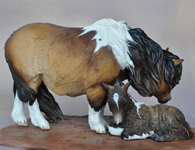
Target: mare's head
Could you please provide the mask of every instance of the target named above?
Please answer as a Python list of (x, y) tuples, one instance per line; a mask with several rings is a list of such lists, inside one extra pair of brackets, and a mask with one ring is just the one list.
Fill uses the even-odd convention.
[(123, 85), (121, 81), (117, 80), (114, 86), (109, 85), (105, 83), (102, 83), (102, 85), (107, 91), (108, 92), (107, 97), (107, 103), (108, 101), (109, 108), (112, 113), (114, 117), (114, 120), (117, 125), (123, 121), (125, 115), (125, 111), (128, 104), (129, 98), (129, 94), (128, 96), (127, 90), (130, 84), (130, 82), (126, 83), (128, 84)]
[(144, 31), (138, 28), (134, 28), (136, 29), (131, 29), (130, 28), (129, 33), (134, 40), (135, 42), (134, 43), (130, 42), (129, 43), (129, 52), (130, 52), (129, 56), (133, 62), (135, 67), (128, 70), (128, 78), (132, 81), (132, 85), (135, 90), (137, 90), (140, 95), (145, 96), (155, 96), (158, 100), (160, 103), (164, 103), (168, 102), (171, 98), (171, 90), (178, 84), (180, 79), (181, 79), (182, 69), (182, 59), (178, 59), (180, 58), (167, 50), (169, 49), (164, 50), (161, 48), (159, 44), (158, 44), (147, 36), (144, 32)]

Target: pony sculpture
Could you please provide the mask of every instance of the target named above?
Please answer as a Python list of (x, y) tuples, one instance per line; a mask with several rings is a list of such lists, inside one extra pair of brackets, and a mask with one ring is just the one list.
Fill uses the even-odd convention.
[(156, 96), (161, 103), (167, 102), (171, 98), (170, 93), (173, 88), (180, 80), (182, 70), (181, 59), (167, 50), (163, 50), (157, 43), (152, 40), (139, 28), (132, 29), (124, 22), (120, 22), (110, 19), (102, 19), (89, 26), (81, 28), (73, 28), (63, 27), (45, 23), (40, 23), (30, 24), (22, 27), (13, 33), (7, 41), (5, 45), (5, 57), (11, 71), (14, 82), (14, 89), (15, 97), (12, 115), (13, 120), (20, 126), (27, 126), (28, 124), (23, 109), (23, 103), (27, 104), (31, 120), (34, 125), (46, 130), (50, 129), (49, 122), (42, 116), (41, 111), (45, 113), (51, 120), (63, 119), (63, 115), (58, 105), (48, 89), (59, 95), (65, 95), (73, 97), (86, 94), (89, 104), (89, 127), (99, 133), (106, 133), (105, 127), (106, 123), (103, 117), (103, 112), (106, 101), (106, 92), (100, 84), (100, 82), (112, 84), (118, 76), (122, 80), (130, 78), (133, 82), (132, 86), (143, 96)]
[[(194, 135), (190, 130), (189, 124), (187, 123), (183, 114), (179, 109), (172, 106), (164, 105), (160, 104), (153, 106), (147, 106), (146, 104), (135, 101), (127, 91), (130, 84), (130, 82), (124, 85), (117, 80), (114, 86), (102, 83), (104, 87), (108, 92), (108, 102), (109, 108), (113, 114), (114, 118), (116, 124), (120, 126), (116, 128), (109, 126), (108, 127), (110, 134), (115, 135), (119, 135), (122, 139), (127, 140), (140, 139), (144, 139), (149, 137), (156, 141), (164, 141), (183, 140), (187, 140), (191, 139)], [(118, 122), (122, 122), (121, 126)]]

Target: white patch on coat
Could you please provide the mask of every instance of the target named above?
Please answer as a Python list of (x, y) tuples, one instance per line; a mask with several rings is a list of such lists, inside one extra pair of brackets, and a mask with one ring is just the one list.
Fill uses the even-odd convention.
[(17, 125), (20, 126), (28, 126), (28, 123), (24, 113), (24, 103), (20, 100), (18, 96), (18, 92), (16, 90), (16, 93), (14, 101), (14, 105), (11, 116), (12, 116), (12, 118)]
[(113, 95), (113, 99), (119, 111), (119, 104), (118, 106), (119, 101), (119, 97), (118, 93), (114, 93)]
[(39, 127), (44, 130), (49, 130), (50, 128), (48, 121), (45, 119), (40, 110), (39, 105), (37, 101), (36, 99), (32, 106), (31, 107), (28, 103), (27, 105), (29, 110), (29, 114), (31, 119), (32, 124), (37, 127)]
[(93, 108), (89, 105), (88, 120), (89, 125), (91, 130), (94, 130), (98, 133), (106, 133), (106, 128), (104, 127), (108, 125), (108, 124), (105, 120), (103, 116), (104, 112), (104, 107), (102, 107), (99, 111), (95, 111), (94, 108)]
[(124, 129), (122, 128), (118, 128), (120, 127), (115, 128), (110, 126), (108, 126), (108, 130), (111, 135), (120, 136), (122, 132)]
[(129, 138), (124, 138), (124, 140), (128, 140), (141, 139), (145, 139), (152, 136), (153, 133), (154, 135), (154, 131), (150, 131), (150, 133), (148, 134), (146, 133), (145, 135), (143, 132), (142, 136), (140, 136), (135, 134), (132, 136), (127, 137)]
[(120, 66), (123, 71), (126, 68), (131, 69), (132, 66), (134, 69), (134, 65), (132, 61), (129, 56), (131, 54), (128, 47), (128, 41), (133, 42), (135, 43), (133, 39), (129, 33), (128, 30), (130, 30), (130, 29), (126, 23), (122, 21), (120, 21), (118, 22), (112, 19), (101, 19), (93, 24), (83, 28), (83, 32), (78, 36), (81, 36), (91, 31), (96, 31), (96, 35), (92, 38), (92, 40), (96, 40), (96, 47), (94, 51), (94, 53), (98, 52), (98, 50), (102, 47), (108, 46), (111, 47), (112, 51)]
[(140, 119), (141, 119), (141, 118), (139, 111), (140, 107), (141, 109), (141, 105), (145, 104), (141, 102), (137, 102), (128, 92), (129, 97), (131, 98), (135, 105), (137, 109), (137, 113)]

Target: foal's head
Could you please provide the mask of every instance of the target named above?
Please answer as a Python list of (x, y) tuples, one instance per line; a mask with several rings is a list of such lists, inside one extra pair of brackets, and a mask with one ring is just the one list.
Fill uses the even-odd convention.
[(130, 82), (124, 85), (121, 81), (118, 80), (115, 84), (114, 86), (113, 86), (103, 83), (102, 84), (105, 89), (107, 89), (108, 93), (107, 97), (109, 108), (112, 113), (114, 117), (114, 120), (117, 125), (122, 122), (125, 114), (125, 108), (127, 105), (129, 98), (127, 91), (128, 87), (130, 86)]

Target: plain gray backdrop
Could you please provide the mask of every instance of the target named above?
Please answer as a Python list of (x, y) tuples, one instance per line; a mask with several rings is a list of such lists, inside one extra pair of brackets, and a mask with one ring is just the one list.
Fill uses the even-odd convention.
[[(89, 25), (102, 18), (112, 18), (118, 21), (126, 21), (131, 28), (139, 27), (143, 29), (147, 34), (151, 38), (161, 45), (164, 49), (168, 47), (170, 51), (184, 59), (183, 66), (183, 74), (179, 85), (174, 88), (172, 92), (172, 100), (168, 104), (179, 108), (183, 112), (186, 117), (186, 120), (190, 123), (192, 127), (195, 127), (195, 59), (194, 61), (195, 53), (195, 0), (0, 0), (0, 128), (2, 128), (14, 124), (10, 115), (12, 110), (14, 97), (12, 92), (13, 86), (12, 78), (4, 57), (4, 44), (12, 32), (16, 30), (23, 25), (36, 22), (45, 22), (69, 27), (81, 27)], [(88, 103), (85, 95), (74, 98), (72, 98), (65, 96), (58, 96), (54, 94), (56, 100), (59, 104), (64, 114), (73, 115), (86, 115), (88, 112)], [(141, 101), (151, 105), (157, 104), (157, 100), (153, 97), (146, 98), (139, 96), (135, 89), (129, 88), (129, 92), (137, 101)], [(105, 114), (110, 115), (108, 107), (106, 107)], [(28, 112), (25, 107), (25, 111), (28, 117)], [(8, 149), (4, 147), (0, 147), (0, 149)], [(0, 139), (4, 135), (0, 135)]]

